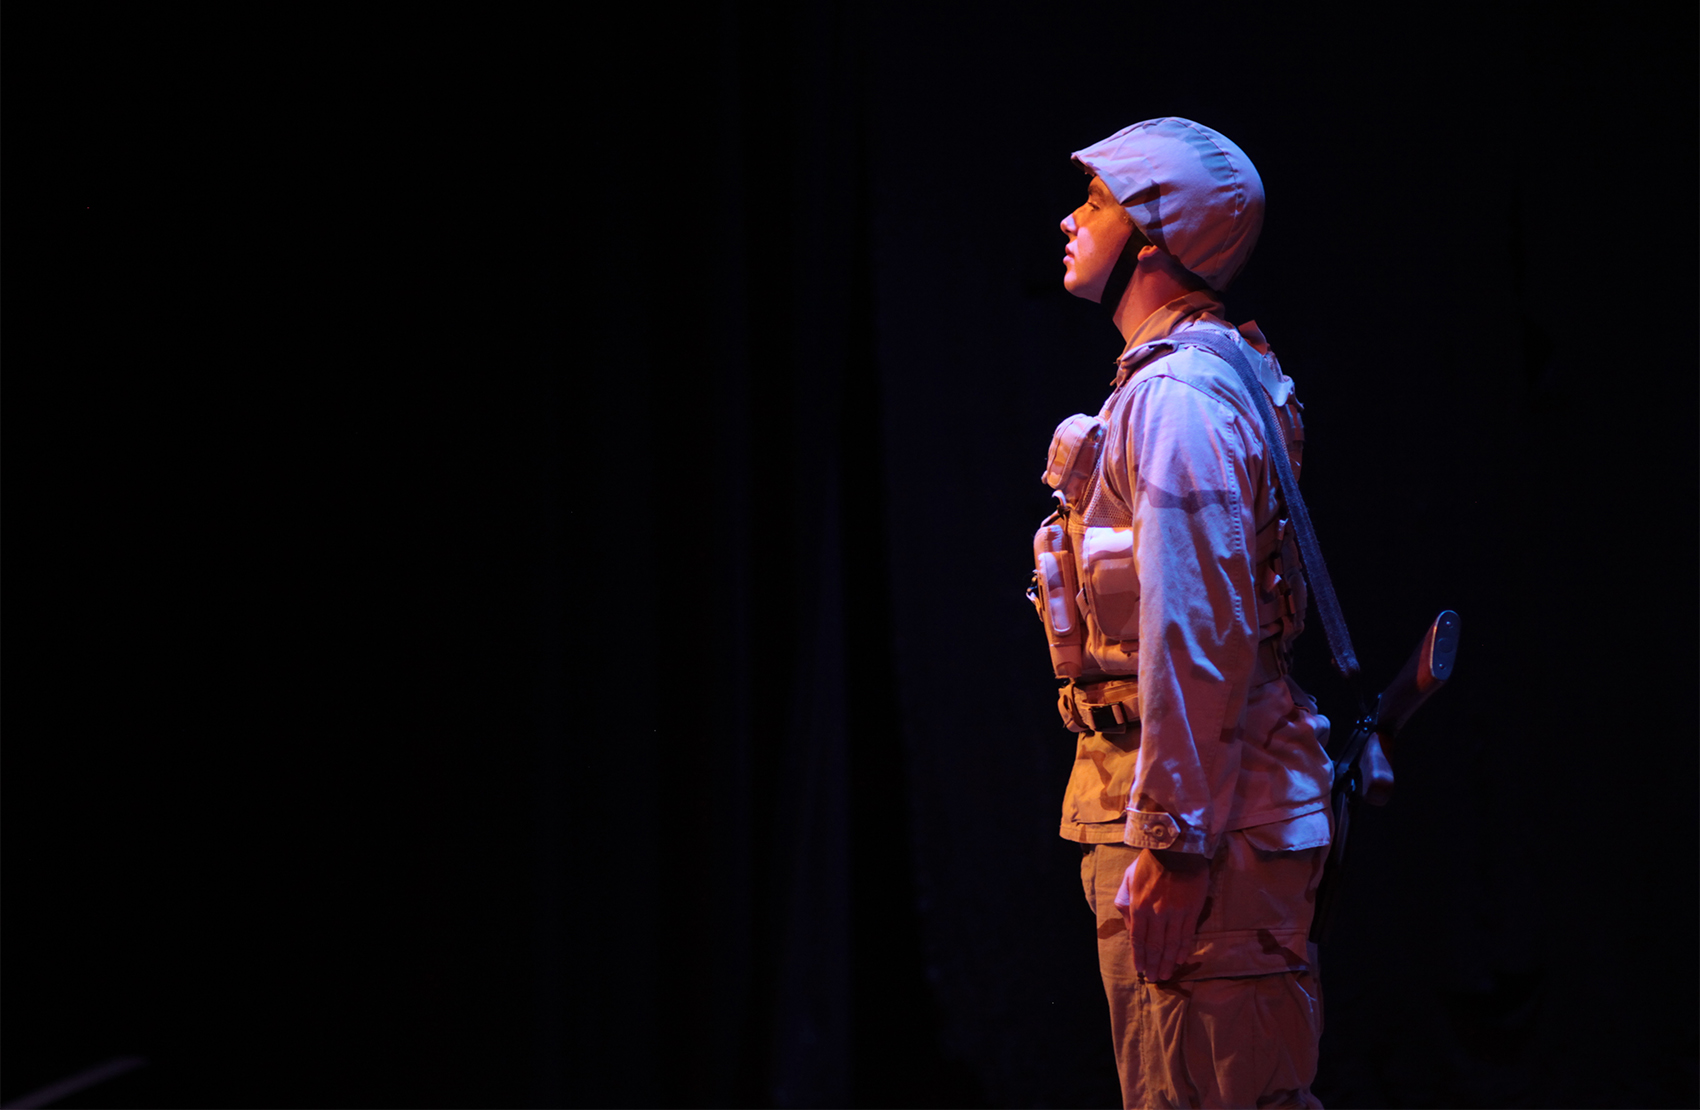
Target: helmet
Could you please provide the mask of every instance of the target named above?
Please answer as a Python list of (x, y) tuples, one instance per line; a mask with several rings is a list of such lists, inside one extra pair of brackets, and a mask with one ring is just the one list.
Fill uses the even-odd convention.
[(1217, 291), (1225, 290), (1244, 266), (1258, 240), (1264, 215), (1264, 192), (1260, 176), (1243, 150), (1217, 131), (1181, 117), (1163, 117), (1134, 124), (1072, 155), (1074, 163), (1103, 180), (1147, 239)]

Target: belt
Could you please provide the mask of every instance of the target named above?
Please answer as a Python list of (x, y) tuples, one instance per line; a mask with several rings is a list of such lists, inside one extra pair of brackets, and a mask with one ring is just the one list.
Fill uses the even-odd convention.
[(1060, 689), (1058, 708), (1066, 726), (1073, 732), (1123, 733), (1139, 726), (1138, 682), (1135, 676), (1088, 683), (1074, 680)]
[[(1058, 709), (1065, 725), (1073, 732), (1122, 733), (1138, 728), (1140, 723), (1138, 676), (1121, 677), (1106, 677), (1094, 682), (1073, 680), (1059, 689)], [(1254, 686), (1280, 679), (1288, 673), (1288, 661), (1281, 647), (1281, 636), (1272, 636), (1259, 643), (1251, 681)]]

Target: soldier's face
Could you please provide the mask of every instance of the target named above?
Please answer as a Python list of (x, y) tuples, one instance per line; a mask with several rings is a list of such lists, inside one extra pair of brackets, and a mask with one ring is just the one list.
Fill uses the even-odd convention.
[(1064, 287), (1074, 295), (1096, 303), (1100, 301), (1107, 280), (1121, 249), (1131, 235), (1132, 223), (1100, 178), (1093, 176), (1086, 201), (1060, 223), (1060, 227), (1068, 238), (1064, 261), (1065, 268)]

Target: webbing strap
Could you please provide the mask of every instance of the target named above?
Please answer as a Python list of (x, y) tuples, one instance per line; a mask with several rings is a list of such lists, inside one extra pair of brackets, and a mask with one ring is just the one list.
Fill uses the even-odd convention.
[(1172, 346), (1198, 346), (1217, 356), (1234, 368), (1256, 404), (1271, 446), (1279, 445), (1279, 450), (1272, 450), (1279, 481), (1296, 534), (1303, 562), (1303, 573), (1316, 600), (1335, 667), (1346, 679), (1354, 679), (1361, 670), (1304, 501), (1291, 469), (1290, 448), (1284, 431), (1275, 417), (1270, 400), (1250, 363), (1236, 342), (1210, 329), (1195, 328), (1167, 338), (1166, 342)]

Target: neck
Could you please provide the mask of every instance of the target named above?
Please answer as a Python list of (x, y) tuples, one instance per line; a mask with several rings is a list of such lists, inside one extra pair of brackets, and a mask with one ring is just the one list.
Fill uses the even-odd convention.
[(1171, 255), (1151, 244), (1144, 244), (1138, 251), (1136, 264), (1112, 318), (1125, 342), (1129, 341), (1148, 317), (1168, 303), (1191, 292), (1204, 288), (1203, 282), (1183, 267)]
[(1148, 267), (1142, 262), (1129, 282), (1118, 307), (1112, 315), (1112, 320), (1125, 341), (1129, 341), (1142, 323), (1154, 312), (1198, 287), (1196, 282), (1184, 283), (1164, 267)]

